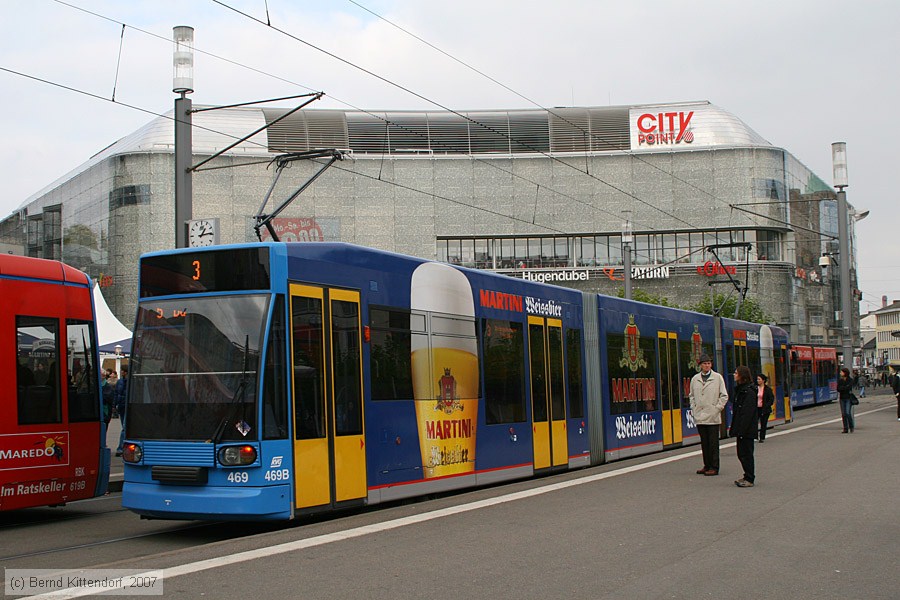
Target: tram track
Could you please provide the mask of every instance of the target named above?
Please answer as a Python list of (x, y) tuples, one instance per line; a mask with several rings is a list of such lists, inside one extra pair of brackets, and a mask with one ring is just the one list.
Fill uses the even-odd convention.
[[(104, 515), (126, 512), (128, 511), (119, 504), (113, 508), (96, 512), (81, 512), (73, 513), (49, 512), (58, 509), (63, 511), (63, 507), (41, 507), (21, 510), (1, 516), (5, 517), (35, 517), (12, 521), (8, 521), (4, 518), (0, 520), (0, 531), (8, 529), (73, 521)], [(95, 498), (82, 500), (65, 505), (68, 508), (79, 508), (93, 502), (113, 499), (108, 496)], [(38, 512), (46, 512), (46, 514), (37, 515)]]
[(145, 533), (102, 540), (80, 544), (30, 552), (14, 555), (4, 556), (0, 556), (0, 561), (15, 560), (40, 556), (65, 553), (66, 552), (80, 550), (133, 540), (157, 536), (168, 535), (194, 529), (206, 528), (221, 525), (221, 522), (210, 522), (206, 523), (195, 523), (162, 531), (146, 532)]

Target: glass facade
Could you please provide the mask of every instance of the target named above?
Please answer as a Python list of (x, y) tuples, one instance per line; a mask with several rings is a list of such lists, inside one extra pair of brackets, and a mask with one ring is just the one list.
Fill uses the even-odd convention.
[[(509, 238), (449, 238), (436, 240), (438, 260), (452, 264), (473, 268), (495, 270), (556, 269), (565, 268), (619, 266), (623, 264), (622, 243), (620, 234), (585, 235)], [(706, 249), (713, 245), (750, 243), (750, 261), (782, 261), (785, 232), (776, 230), (735, 230), (731, 231), (702, 231), (655, 233), (635, 233), (632, 245), (633, 265), (656, 265), (703, 264), (711, 258)], [(744, 247), (717, 248), (714, 252), (722, 263), (746, 262), (748, 249)]]
[[(355, 159), (325, 173), (276, 219), (283, 240), (342, 241), (476, 268), (513, 272), (528, 269), (592, 269), (601, 274), (623, 264), (621, 236), (622, 210), (634, 211), (633, 265), (638, 268), (669, 266), (686, 277), (678, 281), (641, 281), (641, 287), (687, 305), (709, 295), (708, 279), (696, 269), (714, 259), (704, 248), (725, 243), (749, 243), (751, 248), (720, 248), (715, 253), (724, 264), (751, 264), (751, 295), (799, 342), (814, 334), (829, 343), (837, 337), (834, 320), (835, 277), (822, 278), (817, 259), (832, 247), (837, 221), (833, 190), (789, 153), (750, 136), (747, 145), (693, 145), (690, 150), (628, 151), (628, 110), (620, 110), (621, 148), (575, 147), (569, 134), (544, 113), (499, 111), (471, 114), (479, 122), (500, 124), (515, 135), (532, 135), (531, 149), (510, 149), (510, 139), (473, 139), (470, 126), (459, 127), (435, 113), (384, 113), (385, 118), (428, 125), (401, 130), (356, 114), (333, 111), (323, 115), (340, 125), (334, 147), (353, 148)], [(6, 251), (62, 260), (98, 279), (112, 311), (129, 326), (136, 315), (138, 258), (142, 253), (174, 247), (174, 170), (171, 121), (160, 119), (98, 154), (70, 178), (58, 181), (0, 223), (0, 243)], [(192, 216), (219, 219), (221, 244), (255, 242), (254, 217), (273, 184), (274, 173), (260, 157), (273, 158), (276, 149), (247, 145), (215, 159), (215, 169), (194, 173)], [(320, 166), (299, 160), (282, 174), (271, 198), (284, 199), (306, 182)], [(259, 118), (256, 108), (216, 110), (216, 132), (231, 118), (236, 130), (248, 133), (246, 117)], [(607, 293), (621, 283), (592, 275), (583, 289)], [(194, 157), (204, 157), (222, 146), (197, 135), (194, 141)], [(294, 137), (314, 130), (329, 133), (321, 126), (281, 130), (278, 135)], [(446, 133), (440, 145), (422, 145), (421, 134), (436, 137), (438, 129)], [(808, 325), (811, 307), (821, 308), (821, 325)], [(319, 123), (316, 111), (303, 111), (306, 121)], [(592, 119), (607, 109), (591, 109)], [(306, 147), (321, 146), (321, 142), (307, 140)]]

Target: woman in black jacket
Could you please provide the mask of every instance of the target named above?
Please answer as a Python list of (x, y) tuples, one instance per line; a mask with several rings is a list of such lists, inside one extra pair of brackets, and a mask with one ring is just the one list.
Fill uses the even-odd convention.
[(839, 401), (843, 426), (842, 433), (853, 433), (855, 426), (855, 422), (852, 410), (852, 393), (853, 385), (849, 369), (845, 367), (840, 370), (840, 377), (837, 383), (837, 389), (839, 396)]
[(749, 368), (743, 365), (737, 367), (734, 374), (736, 387), (734, 391), (730, 435), (737, 438), (737, 454), (744, 471), (743, 477), (734, 482), (739, 487), (753, 487), (755, 479), (754, 450), (753, 443), (757, 436), (758, 415), (757, 410), (757, 388), (753, 385)]
[(771, 388), (767, 384), (768, 378), (765, 374), (761, 373), (757, 377), (757, 410), (759, 425), (759, 433), (758, 437), (760, 444), (765, 441), (768, 420), (771, 413), (774, 402), (774, 394)]

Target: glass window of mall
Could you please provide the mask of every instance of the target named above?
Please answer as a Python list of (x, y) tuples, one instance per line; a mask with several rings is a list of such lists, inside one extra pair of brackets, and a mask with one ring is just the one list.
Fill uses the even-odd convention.
[[(491, 270), (596, 267), (623, 264), (621, 235), (617, 234), (573, 235), (566, 236), (492, 237), (450, 237), (437, 239), (437, 260), (468, 267)], [(635, 265), (658, 265), (702, 263), (709, 260), (705, 248), (716, 245), (749, 243), (750, 247), (742, 246), (716, 249), (717, 257), (723, 262), (764, 261), (782, 261), (783, 232), (774, 230), (720, 230), (707, 231), (635, 233), (632, 245), (633, 261)]]

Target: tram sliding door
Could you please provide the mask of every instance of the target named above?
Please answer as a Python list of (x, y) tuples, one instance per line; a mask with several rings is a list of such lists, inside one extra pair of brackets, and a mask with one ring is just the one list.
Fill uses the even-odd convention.
[(568, 448), (566, 430), (566, 410), (563, 362), (562, 320), (529, 316), (529, 360), (531, 375), (532, 414), (534, 442), (534, 470), (568, 465)]
[(298, 509), (334, 505), (341, 502), (365, 498), (367, 492), (361, 360), (360, 301), (358, 292), (291, 284), (291, 327), (293, 382), (294, 451), (294, 478), (296, 505)]
[(658, 331), (659, 355), (659, 381), (662, 401), (663, 441), (664, 446), (682, 443), (683, 439), (680, 392), (678, 386), (679, 377), (678, 372), (677, 333), (673, 332)]

